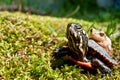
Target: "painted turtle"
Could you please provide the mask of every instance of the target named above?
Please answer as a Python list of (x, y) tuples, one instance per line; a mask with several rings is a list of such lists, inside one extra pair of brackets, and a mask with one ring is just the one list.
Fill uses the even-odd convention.
[(92, 69), (96, 69), (96, 68), (100, 69), (100, 71), (106, 74), (110, 74), (111, 72), (111, 70), (109, 66), (117, 65), (117, 61), (113, 59), (105, 49), (99, 45), (93, 40), (89, 39), (88, 38), (86, 35), (85, 31), (83, 30), (81, 25), (74, 23), (69, 23), (67, 27), (67, 31), (66, 36), (68, 40), (68, 42), (67, 47), (62, 47), (58, 48), (53, 52), (56, 53), (63, 53), (64, 55), (64, 52), (67, 52), (68, 56), (68, 59), (72, 61), (81, 66), (86, 67)]

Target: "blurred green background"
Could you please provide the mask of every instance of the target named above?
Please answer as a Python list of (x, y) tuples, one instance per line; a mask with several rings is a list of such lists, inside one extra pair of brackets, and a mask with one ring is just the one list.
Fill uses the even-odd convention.
[(102, 0), (0, 0), (0, 10), (4, 10), (15, 11), (17, 10), (31, 13), (36, 14), (52, 16), (61, 17), (70, 17), (74, 18), (87, 20), (92, 21), (108, 21), (113, 20), (115, 19), (119, 21), (120, 19), (119, 20), (120, 14), (120, 1), (118, 0), (104, 0), (106, 1)]

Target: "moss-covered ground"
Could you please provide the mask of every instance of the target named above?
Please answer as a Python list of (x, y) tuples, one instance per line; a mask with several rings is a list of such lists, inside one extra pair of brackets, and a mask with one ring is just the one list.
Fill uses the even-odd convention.
[[(88, 34), (89, 34), (89, 30), (92, 24), (95, 27), (99, 29), (104, 29), (102, 30), (107, 31), (109, 22), (97, 22), (95, 23), (83, 20), (70, 18), (61, 18), (45, 16), (35, 15), (26, 14), (18, 12), (11, 13), (9, 12), (0, 12), (0, 79), (7, 80), (57, 80), (120, 80), (120, 68), (119, 66), (115, 66), (113, 70), (113, 72), (111, 76), (106, 76), (102, 78), (101, 77), (102, 74), (99, 72), (95, 75), (92, 74), (87, 71), (76, 65), (68, 65), (67, 62), (66, 57), (56, 60), (53, 58), (52, 53), (54, 49), (65, 44), (66, 42), (66, 37), (65, 39), (66, 31), (66, 27), (68, 23), (74, 22), (76, 23), (80, 23)], [(120, 61), (120, 42), (114, 38), (112, 38), (114, 52), (112, 56)], [(119, 26), (119, 22), (115, 22), (117, 23), (115, 24)], [(120, 32), (116, 30), (115, 32)], [(85, 73), (81, 72), (85, 71)]]

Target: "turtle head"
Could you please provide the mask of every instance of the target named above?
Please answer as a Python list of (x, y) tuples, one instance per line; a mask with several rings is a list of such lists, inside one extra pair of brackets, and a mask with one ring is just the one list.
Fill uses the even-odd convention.
[(78, 57), (82, 59), (85, 54), (87, 50), (88, 41), (88, 37), (87, 37), (85, 32), (80, 24), (76, 23), (69, 23), (67, 27), (67, 31), (66, 35), (68, 40), (68, 45), (71, 51), (77, 54), (78, 56)]

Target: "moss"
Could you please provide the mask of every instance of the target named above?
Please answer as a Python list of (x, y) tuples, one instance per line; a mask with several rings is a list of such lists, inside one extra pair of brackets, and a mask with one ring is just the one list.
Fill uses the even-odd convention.
[[(67, 24), (71, 22), (80, 23), (87, 32), (88, 30), (93, 23), (94, 22), (89, 22), (87, 21), (70, 18), (61, 18), (46, 16), (34, 15), (26, 14), (18, 12), (11, 13), (9, 12), (0, 12), (0, 78), (3, 78), (7, 80), (12, 79), (58, 79), (62, 80), (71, 79), (76, 79), (89, 80), (89, 78), (93, 80), (93, 79), (97, 79), (100, 78), (100, 75), (95, 76), (91, 74), (87, 73), (86, 75), (79, 72), (82, 71), (80, 67), (66, 65), (64, 64), (60, 66), (62, 68), (57, 68), (53, 69), (51, 65), (60, 65), (58, 64), (52, 64), (53, 57), (52, 56), (52, 51), (57, 47), (65, 44), (66, 42), (65, 36)], [(120, 71), (120, 69), (117, 67), (113, 74), (116, 74), (109, 77), (105, 77), (105, 79), (109, 79), (110, 80), (115, 79), (119, 79)], [(106, 23), (96, 23), (96, 25), (94, 26), (101, 27), (102, 25), (106, 25)], [(117, 48), (118, 49), (119, 48), (115, 46), (115, 48)], [(115, 52), (120, 52), (118, 51), (117, 51)]]

